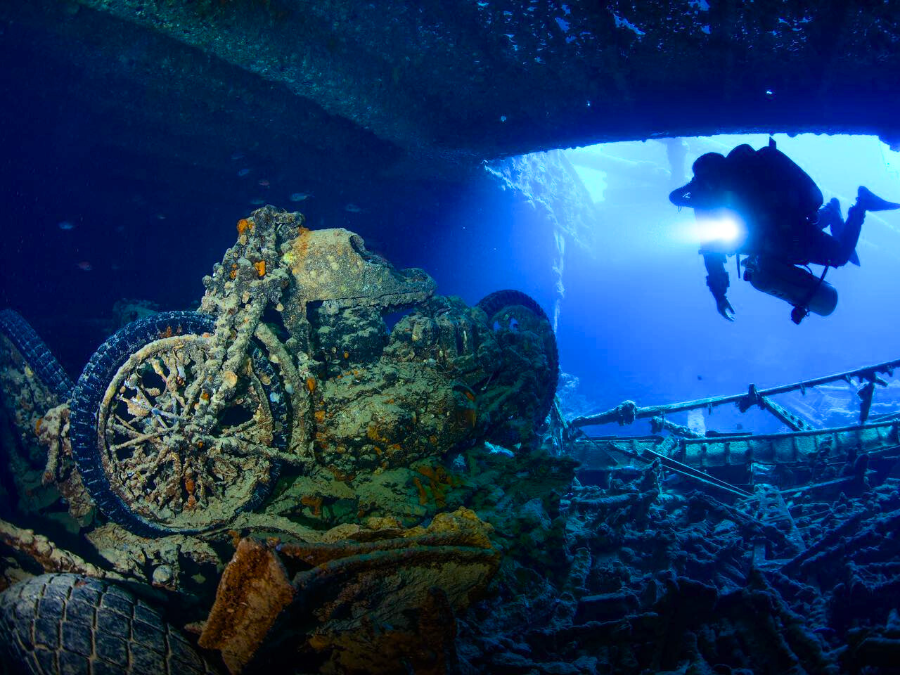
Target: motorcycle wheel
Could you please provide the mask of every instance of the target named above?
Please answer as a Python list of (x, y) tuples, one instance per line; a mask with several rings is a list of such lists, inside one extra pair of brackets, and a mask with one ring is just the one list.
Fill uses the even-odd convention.
[(539, 383), (537, 394), (537, 403), (533, 420), (536, 427), (541, 427), (551, 408), (556, 391), (559, 375), (559, 361), (557, 343), (551, 322), (542, 308), (533, 298), (517, 290), (502, 290), (490, 294), (477, 303), (477, 307), (483, 310), (488, 316), (488, 325), (498, 330), (510, 331), (514, 325), (516, 331), (530, 331), (538, 335), (546, 360), (546, 366), (538, 371)]
[(237, 512), (254, 509), (265, 499), (278, 477), (279, 463), (265, 452), (268, 448), (285, 450), (290, 431), (288, 399), (276, 370), (256, 344), (252, 343), (234, 393), (217, 416), (214, 428), (201, 433), (191, 424), (209, 395), (210, 374), (204, 369), (212, 346), (215, 317), (194, 312), (164, 312), (128, 325), (107, 340), (90, 359), (75, 388), (71, 405), (71, 438), (74, 457), (86, 488), (105, 516), (142, 537), (197, 533), (228, 522)]

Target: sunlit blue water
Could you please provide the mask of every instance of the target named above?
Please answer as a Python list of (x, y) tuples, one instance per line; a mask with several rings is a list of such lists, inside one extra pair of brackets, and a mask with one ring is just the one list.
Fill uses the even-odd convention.
[[(868, 214), (858, 249), (862, 265), (829, 270), (827, 278), (839, 291), (838, 309), (830, 317), (811, 316), (798, 327), (789, 320), (790, 306), (737, 280), (733, 258), (729, 259), (730, 299), (736, 311), (736, 322), (728, 323), (715, 312), (715, 304), (706, 287), (702, 257), (697, 253), (700, 243), (685, 236), (694, 223), (691, 209), (678, 210), (669, 203), (663, 188), (653, 193), (634, 194), (631, 203), (610, 204), (610, 222), (603, 223), (603, 254), (575, 251), (567, 266), (565, 317), (559, 327), (563, 367), (579, 375), (585, 388), (609, 407), (628, 397), (646, 404), (744, 391), (751, 382), (763, 387), (898, 358), (896, 334), (900, 309), (893, 299), (900, 292), (897, 265), (900, 254), (900, 212)], [(900, 199), (897, 156), (874, 137), (775, 136), (779, 147), (805, 169), (821, 188), (826, 198), (839, 198), (845, 215), (859, 185), (864, 185), (888, 198)], [(706, 151), (726, 152), (743, 141), (760, 148), (768, 139), (761, 135), (746, 137), (723, 136), (691, 141), (687, 163)], [(653, 142), (606, 145), (601, 151), (624, 158), (666, 164), (663, 146)], [(587, 185), (597, 185), (600, 177), (584, 172)]]

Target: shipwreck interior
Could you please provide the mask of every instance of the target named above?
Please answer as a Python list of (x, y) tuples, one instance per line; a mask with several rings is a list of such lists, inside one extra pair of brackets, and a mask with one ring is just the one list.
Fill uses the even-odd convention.
[(709, 295), (692, 212), (667, 201), (701, 154), (774, 141), (847, 211), (860, 185), (900, 202), (900, 15), (892, 3), (686, 0), (670, 3), (569, 1), (38, 0), (0, 3), (0, 199), (5, 208), (0, 255), (0, 634), (2, 673), (259, 673), (282, 667), (305, 673), (900, 673), (900, 384), (895, 375), (900, 212), (870, 213), (857, 249), (861, 263), (828, 272), (841, 298), (833, 315), (791, 324), (786, 305), (731, 277), (735, 324), (721, 320)]

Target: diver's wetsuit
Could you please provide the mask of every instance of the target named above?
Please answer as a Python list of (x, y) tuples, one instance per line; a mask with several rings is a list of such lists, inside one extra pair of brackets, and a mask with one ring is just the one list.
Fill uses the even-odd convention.
[[(813, 264), (837, 267), (847, 264), (853, 256), (865, 216), (865, 209), (855, 204), (849, 209), (846, 223), (834, 207), (824, 207), (811, 217), (806, 219), (788, 218), (776, 220), (762, 214), (756, 222), (748, 222), (748, 239), (734, 253), (745, 255), (759, 255), (774, 258), (793, 265)], [(725, 269), (726, 255), (723, 251), (701, 250), (707, 271), (715, 280), (709, 279), (708, 284), (716, 297), (715, 289), (721, 288), (723, 293), (728, 286), (728, 276)], [(825, 232), (826, 228), (842, 233), (840, 238)]]
[[(725, 267), (727, 255), (735, 253), (779, 260), (790, 265), (818, 264), (834, 267), (844, 266), (854, 255), (866, 209), (860, 205), (852, 206), (844, 223), (836, 199), (823, 208), (823, 194), (808, 175), (770, 142), (770, 146), (755, 150), (747, 144), (736, 147), (726, 157), (711, 152), (698, 159), (694, 166), (694, 179), (687, 185), (670, 193), (670, 201), (679, 206), (690, 206), (701, 212), (725, 207), (741, 214), (747, 227), (747, 238), (736, 250), (710, 249), (701, 250), (707, 271), (707, 283), (723, 316), (723, 304), (729, 308), (725, 295), (730, 282)], [(826, 226), (841, 236), (825, 233)]]

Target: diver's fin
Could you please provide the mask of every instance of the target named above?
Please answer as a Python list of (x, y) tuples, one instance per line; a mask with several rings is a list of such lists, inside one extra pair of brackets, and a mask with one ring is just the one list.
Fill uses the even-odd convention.
[(900, 209), (900, 203), (889, 202), (879, 197), (863, 186), (859, 186), (858, 193), (857, 204), (862, 207), (865, 211), (882, 211)]
[(860, 261), (857, 253), (855, 249), (851, 254), (849, 258), (849, 262), (857, 266), (860, 266)]

